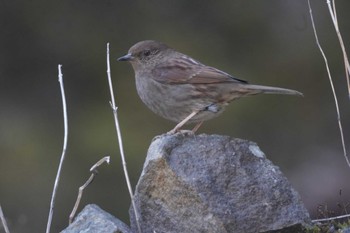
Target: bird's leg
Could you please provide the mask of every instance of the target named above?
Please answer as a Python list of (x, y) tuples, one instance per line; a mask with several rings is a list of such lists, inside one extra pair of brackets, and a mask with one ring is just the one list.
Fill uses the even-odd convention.
[[(219, 104), (213, 103), (209, 105), (202, 110), (203, 111), (209, 111), (215, 113), (219, 112), (221, 108), (221, 106)], [(203, 123), (205, 121), (200, 121), (200, 122), (196, 124), (194, 128), (192, 130), (193, 135), (200, 127)]]
[(193, 135), (200, 127), (204, 121), (200, 121), (200, 122), (196, 124), (194, 128), (192, 130)]
[[(174, 127), (174, 129), (173, 129), (166, 134), (173, 134), (179, 131), (183, 125), (184, 125), (192, 118), (201, 111), (199, 110), (195, 110), (197, 111), (194, 111), (183, 120)], [(195, 129), (197, 127), (196, 125)]]

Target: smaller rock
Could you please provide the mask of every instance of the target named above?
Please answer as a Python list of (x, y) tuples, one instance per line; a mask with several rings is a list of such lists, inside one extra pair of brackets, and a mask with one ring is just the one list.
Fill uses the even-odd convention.
[(83, 232), (96, 233), (132, 233), (129, 227), (124, 223), (110, 214), (106, 212), (94, 204), (88, 205), (81, 211), (72, 224), (71, 224), (65, 229), (60, 233), (79, 233)]

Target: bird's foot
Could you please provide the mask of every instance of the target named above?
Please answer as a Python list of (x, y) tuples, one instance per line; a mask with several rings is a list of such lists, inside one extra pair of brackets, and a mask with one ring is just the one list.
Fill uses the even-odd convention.
[(165, 134), (169, 136), (172, 135), (179, 134), (183, 136), (192, 136), (196, 133), (192, 130), (174, 130), (174, 129), (170, 131)]

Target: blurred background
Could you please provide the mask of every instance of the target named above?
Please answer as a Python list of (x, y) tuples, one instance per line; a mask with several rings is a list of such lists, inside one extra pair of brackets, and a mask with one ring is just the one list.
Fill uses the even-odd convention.
[[(8, 221), (11, 232), (44, 232), (46, 225), (51, 194), (62, 148), (63, 138), (62, 104), (57, 76), (57, 65), (62, 64), (68, 109), (69, 125), (68, 151), (58, 192), (52, 228), (52, 232), (58, 232), (67, 226), (69, 214), (73, 207), (78, 189), (88, 179), (90, 166), (107, 154), (111, 156), (111, 165), (100, 167), (98, 176), (85, 192), (82, 201), (81, 207), (89, 203), (94, 203), (127, 223), (130, 203), (122, 169), (112, 112), (109, 103), (110, 99), (106, 74), (106, 43), (110, 41), (111, 53), (111, 68), (128, 166), (133, 186), (137, 183), (149, 145), (153, 137), (169, 131), (175, 124), (159, 117), (146, 108), (136, 94), (133, 71), (130, 64), (116, 62), (134, 43), (147, 39), (159, 40), (201, 61), (252, 83), (290, 88), (304, 92), (305, 98), (272, 95), (249, 97), (232, 103), (223, 115), (204, 124), (198, 133), (228, 135), (257, 142), (270, 160), (281, 169), (299, 193), (313, 218), (322, 217), (316, 212), (320, 205), (340, 215), (345, 210), (338, 205), (346, 205), (350, 200), (349, 170), (343, 157), (334, 102), (323, 60), (316, 46), (306, 1), (281, 0), (261, 1), (227, 0), (206, 2), (198, 0), (156, 1), (53, 1), (34, 0), (30, 1), (0, 1), (0, 202)], [(311, 1), (320, 40), (328, 57), (336, 88), (343, 121), (343, 127), (348, 151), (350, 136), (350, 102), (348, 96), (341, 52), (325, 1)], [(349, 17), (350, 1), (337, 0), (338, 18), (345, 45), (350, 52), (350, 22)]]

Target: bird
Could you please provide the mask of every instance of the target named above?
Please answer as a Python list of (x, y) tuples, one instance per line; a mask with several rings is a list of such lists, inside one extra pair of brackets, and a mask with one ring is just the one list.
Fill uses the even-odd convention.
[(203, 122), (219, 116), (230, 102), (239, 98), (259, 94), (281, 94), (303, 96), (301, 92), (294, 90), (283, 88), (250, 84), (246, 81), (235, 77), (214, 67), (208, 66), (194, 59), (187, 55), (177, 51), (164, 43), (152, 40), (145, 40), (135, 44), (129, 49), (127, 54), (117, 59), (117, 61), (126, 61), (130, 62), (133, 68), (135, 75), (137, 93), (145, 105), (156, 114), (178, 124), (167, 133), (172, 134), (178, 132), (186, 124), (196, 123), (191, 132), (194, 133), (199, 129)]

